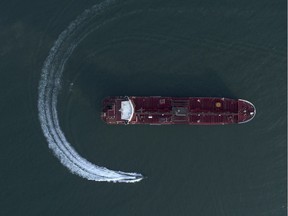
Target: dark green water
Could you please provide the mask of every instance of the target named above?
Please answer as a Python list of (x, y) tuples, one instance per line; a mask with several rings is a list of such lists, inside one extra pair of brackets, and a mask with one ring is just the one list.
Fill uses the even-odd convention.
[[(62, 79), (62, 88), (59, 98), (58, 113), (61, 127), (66, 137), (79, 154), (95, 164), (117, 170), (141, 173), (148, 177), (136, 184), (95, 182), (89, 181), (70, 173), (52, 153), (43, 134), (38, 117), (38, 87), (43, 64), (57, 38), (77, 16), (101, 1), (14, 1), (1, 0), (0, 5), (0, 32), (1, 132), (1, 199), (0, 215), (144, 215), (251, 216), (285, 216), (287, 209), (287, 66), (286, 1), (211, 1), (117, 1), (101, 9), (101, 14), (90, 21), (91, 29), (83, 28), (83, 34), (87, 35), (78, 45), (67, 61)], [(251, 122), (241, 125), (215, 126), (109, 126), (100, 121), (101, 99), (110, 95), (214, 96), (248, 99), (257, 107), (257, 115)], [(78, 39), (71, 36), (72, 42)]]

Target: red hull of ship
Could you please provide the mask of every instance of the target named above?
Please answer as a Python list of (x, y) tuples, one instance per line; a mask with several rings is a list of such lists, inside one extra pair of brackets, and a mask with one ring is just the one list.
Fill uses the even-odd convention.
[[(256, 110), (253, 104), (247, 101), (240, 99), (235, 99), (207, 97), (187, 97), (183, 98), (169, 97), (134, 97), (136, 96), (128, 97), (108, 97), (103, 100), (103, 109), (101, 117), (107, 124), (139, 124), (162, 125), (180, 124), (199, 125), (218, 125), (244, 123), (253, 119), (256, 113)], [(129, 119), (127, 120), (121, 118), (121, 101), (129, 101), (133, 110)]]

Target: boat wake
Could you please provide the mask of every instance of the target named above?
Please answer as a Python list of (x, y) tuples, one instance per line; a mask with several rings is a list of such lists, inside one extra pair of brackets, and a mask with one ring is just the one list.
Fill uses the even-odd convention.
[(141, 174), (135, 173), (128, 173), (120, 171), (115, 171), (107, 169), (108, 168), (98, 166), (88, 161), (77, 153), (67, 140), (60, 127), (57, 111), (57, 102), (58, 96), (61, 86), (61, 79), (64, 69), (65, 64), (77, 46), (86, 36), (81, 33), (86, 24), (94, 17), (100, 14), (106, 8), (113, 2), (108, 0), (94, 6), (90, 9), (85, 11), (80, 15), (61, 33), (51, 49), (50, 52), (43, 65), (41, 77), (39, 85), (38, 107), (40, 123), (44, 134), (48, 142), (49, 147), (64, 166), (68, 168), (71, 172), (89, 180), (97, 181), (118, 182), (123, 182), (128, 183), (140, 181), (143, 177)]

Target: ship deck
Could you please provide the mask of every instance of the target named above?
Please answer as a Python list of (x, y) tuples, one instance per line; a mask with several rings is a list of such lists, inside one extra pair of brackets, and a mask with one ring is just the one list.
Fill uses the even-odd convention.
[[(134, 97), (129, 97), (134, 107), (134, 112), (129, 124), (150, 124), (154, 125), (183, 124), (207, 125), (228, 124), (239, 123), (239, 107), (242, 108), (247, 105), (245, 102), (239, 105), (239, 100), (235, 99), (220, 98), (196, 97), (175, 98), (173, 97)], [(104, 121), (111, 124), (122, 124), (129, 123), (121, 120), (121, 102), (128, 99), (124, 97), (111, 97), (104, 100), (104, 107), (108, 104), (114, 104), (108, 106), (112, 109), (104, 110), (106, 114)], [(245, 121), (245, 115), (244, 114), (240, 116), (242, 121)]]
[[(133, 119), (136, 123), (145, 124), (147, 123), (152, 124), (210, 124), (233, 123), (238, 121), (238, 104), (237, 100), (216, 98), (164, 98), (144, 97), (140, 98), (136, 97), (131, 99), (135, 105), (135, 116)], [(216, 106), (217, 103), (219, 107)]]

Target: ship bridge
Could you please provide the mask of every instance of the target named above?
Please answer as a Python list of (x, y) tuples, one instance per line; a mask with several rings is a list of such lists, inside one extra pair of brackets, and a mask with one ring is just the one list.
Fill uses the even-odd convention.
[(121, 113), (121, 120), (125, 120), (129, 122), (130, 122), (133, 117), (134, 111), (134, 106), (131, 100), (129, 98), (128, 101), (121, 101), (121, 109), (119, 110)]

